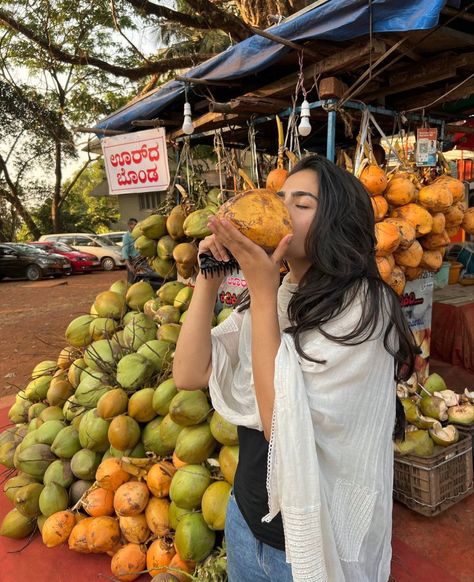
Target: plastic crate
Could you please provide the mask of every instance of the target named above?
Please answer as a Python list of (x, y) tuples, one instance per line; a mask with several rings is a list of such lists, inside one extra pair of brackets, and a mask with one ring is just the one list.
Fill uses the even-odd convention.
[(473, 463), (474, 465), (474, 423), (469, 425), (463, 425), (455, 423), (450, 423), (453, 424), (458, 430), (458, 431), (461, 435), (465, 434), (471, 437), (472, 449)]
[(412, 455), (403, 455), (395, 454), (394, 477), (394, 498), (415, 511), (426, 516), (435, 516), (469, 495), (473, 490), (473, 474), (472, 441), (469, 435), (461, 434), (458, 443), (444, 447), (436, 446), (434, 455), (427, 457), (420, 457)]

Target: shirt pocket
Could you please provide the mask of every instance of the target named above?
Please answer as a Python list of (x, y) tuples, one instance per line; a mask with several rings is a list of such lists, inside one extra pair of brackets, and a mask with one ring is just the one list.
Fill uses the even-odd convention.
[(335, 487), (330, 512), (336, 546), (340, 559), (347, 562), (358, 562), (362, 545), (372, 521), (377, 495), (376, 491), (352, 482), (342, 479), (337, 479)]

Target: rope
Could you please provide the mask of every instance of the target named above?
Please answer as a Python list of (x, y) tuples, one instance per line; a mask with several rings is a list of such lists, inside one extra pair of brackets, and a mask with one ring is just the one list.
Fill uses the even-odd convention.
[[(425, 105), (407, 110), (406, 112), (410, 112), (417, 111), (421, 109), (423, 110), (429, 108), (460, 87), (464, 84), (466, 83), (474, 77), (474, 73), (470, 75), (465, 79), (436, 99), (430, 103)], [(423, 113), (424, 115), (424, 110)]]

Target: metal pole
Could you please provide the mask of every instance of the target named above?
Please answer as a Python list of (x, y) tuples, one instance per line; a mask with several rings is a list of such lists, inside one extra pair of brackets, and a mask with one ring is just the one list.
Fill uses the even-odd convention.
[(335, 160), (335, 152), (336, 130), (336, 111), (331, 109), (328, 113), (327, 141), (327, 154), (326, 156), (329, 161), (334, 162)]

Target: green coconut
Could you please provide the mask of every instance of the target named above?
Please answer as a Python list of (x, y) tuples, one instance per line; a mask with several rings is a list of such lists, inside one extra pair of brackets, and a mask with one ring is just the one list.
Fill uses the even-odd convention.
[(395, 447), (396, 451), (401, 454), (410, 454), (423, 457), (428, 457), (432, 455), (434, 451), (434, 443), (427, 430), (416, 430), (405, 432), (405, 437), (404, 441), (395, 441)]
[(136, 224), (131, 233), (133, 240), (136, 240), (138, 237), (143, 235), (143, 232), (141, 228), (141, 222), (140, 222)]
[(180, 311), (175, 307), (171, 305), (163, 305), (158, 308), (154, 316), (156, 321), (161, 325), (171, 323), (178, 323), (180, 319)]
[(93, 485), (93, 481), (79, 480), (73, 483), (69, 489), (69, 503), (72, 507), (79, 501), (84, 493)]
[(169, 524), (171, 529), (175, 530), (180, 520), (183, 516), (188, 514), (193, 511), (188, 509), (178, 507), (172, 500), (169, 506), (168, 512)]
[(97, 317), (90, 325), (90, 332), (93, 340), (109, 339), (113, 336), (118, 327), (119, 323), (115, 320), (108, 318), (101, 318)]
[(165, 235), (158, 240), (156, 247), (157, 254), (160, 259), (169, 260), (173, 258), (173, 251), (177, 244), (177, 242), (172, 239), (169, 235)]
[(66, 426), (64, 422), (59, 420), (51, 420), (46, 422), (45, 422), (37, 429), (36, 434), (36, 442), (42, 444), (52, 445), (58, 433)]
[(92, 315), (82, 315), (72, 320), (66, 329), (65, 336), (68, 343), (75, 347), (81, 348), (89, 344), (92, 340), (92, 336), (90, 332), (90, 325), (94, 318)]
[(48, 402), (51, 406), (57, 406), (64, 407), (64, 405), (68, 400), (74, 393), (74, 388), (67, 380), (63, 380), (55, 381), (53, 379), (48, 390), (46, 398)]
[(160, 437), (161, 441), (165, 447), (173, 450), (175, 448), (178, 436), (183, 428), (184, 427), (174, 422), (168, 413), (163, 419), (160, 425), (159, 429)]
[(135, 390), (145, 384), (150, 379), (154, 372), (154, 370), (150, 360), (140, 353), (132, 353), (124, 356), (119, 362), (117, 366), (117, 373), (116, 378), (119, 385), (126, 390)]
[(164, 444), (161, 438), (159, 428), (163, 420), (163, 417), (157, 417), (145, 425), (142, 435), (142, 441), (146, 452), (153, 452), (160, 456), (165, 456), (170, 454), (173, 452), (173, 448)]
[(157, 296), (162, 303), (167, 305), (173, 306), (174, 301), (177, 294), (180, 290), (186, 287), (183, 283), (176, 281), (169, 281), (160, 287), (160, 288), (157, 292)]
[(46, 485), (41, 492), (39, 499), (39, 507), (42, 514), (48, 517), (57, 512), (67, 510), (69, 499), (68, 491), (60, 485), (54, 482), (53, 482)]
[(444, 427), (438, 422), (436, 422), (435, 426), (429, 430), (430, 437), (431, 437), (435, 444), (442, 446), (448, 446), (455, 443), (459, 440), (459, 433), (457, 428), (452, 425), (448, 425)]
[(41, 480), (48, 467), (56, 458), (49, 445), (42, 444), (34, 444), (20, 451), (17, 460), (17, 468), (21, 471)]
[(181, 390), (172, 400), (169, 407), (169, 413), (173, 421), (182, 426), (190, 426), (202, 423), (206, 418), (211, 408), (206, 396), (202, 390), (197, 390), (191, 391)]
[(23, 400), (14, 403), (9, 410), (8, 417), (10, 421), (16, 424), (20, 423), (24, 423), (28, 421), (28, 412), (29, 408), (32, 404), (32, 402), (28, 400)]
[(153, 339), (153, 340), (148, 341), (139, 348), (137, 353), (141, 356), (146, 358), (149, 361), (155, 372), (160, 372), (171, 363), (174, 350), (173, 345), (165, 341)]
[[(430, 393), (439, 392), (447, 389), (447, 386), (443, 378), (437, 373), (432, 373), (427, 379), (424, 385), (425, 390)], [(421, 391), (421, 395), (423, 398), (428, 396), (425, 391)]]
[(73, 426), (67, 426), (61, 430), (56, 437), (51, 447), (52, 452), (58, 457), (66, 459), (70, 459), (81, 447), (78, 430)]
[(109, 288), (109, 290), (122, 296), (125, 297), (127, 289), (128, 289), (129, 285), (125, 280), (116, 280)]
[(37, 429), (35, 429), (28, 433), (22, 440), (18, 445), (17, 448), (18, 452), (25, 449), (34, 444), (38, 444), (37, 440)]
[(217, 325), (218, 325), (224, 321), (232, 314), (233, 310), (232, 308), (223, 308), (219, 313), (217, 316)]
[(182, 312), (188, 309), (192, 298), (193, 292), (193, 287), (185, 287), (178, 292), (174, 300), (173, 305)]
[(164, 279), (172, 279), (176, 277), (177, 273), (175, 262), (171, 260), (166, 260), (156, 257), (150, 261), (150, 266), (158, 275)]
[(68, 380), (75, 389), (79, 385), (80, 381), (81, 374), (87, 367), (83, 358), (79, 358), (74, 360), (68, 370)]
[(68, 488), (74, 481), (74, 477), (73, 473), (71, 469), (71, 463), (69, 460), (59, 459), (50, 464), (44, 475), (43, 479), (43, 483), (46, 485), (52, 482), (55, 482), (65, 488)]
[(163, 382), (155, 389), (152, 402), (152, 406), (156, 413), (162, 416), (166, 416), (169, 411), (169, 407), (171, 402), (178, 392), (175, 384), (173, 378), (170, 378)]
[(94, 302), (94, 306), (97, 313), (100, 318), (110, 318), (120, 320), (126, 310), (124, 293), (117, 293), (110, 290), (98, 294)]
[(194, 464), (202, 463), (211, 456), (217, 445), (217, 441), (213, 437), (208, 423), (204, 423), (199, 425), (184, 427), (180, 433), (177, 440), (175, 451), (178, 458), (185, 463)]
[(35, 529), (36, 520), (24, 516), (16, 509), (14, 509), (7, 513), (2, 522), (0, 529), (0, 536), (8, 537), (14, 539), (22, 539), (28, 537)]
[(176, 323), (171, 323), (162, 325), (158, 328), (157, 339), (171, 343), (176, 345), (181, 329), (181, 325)]
[(144, 234), (136, 239), (135, 243), (135, 247), (142, 257), (151, 257), (155, 256), (156, 252), (156, 241), (147, 237)]
[(111, 387), (109, 386), (100, 385), (96, 387), (90, 388), (81, 384), (75, 391), (75, 399), (78, 404), (86, 408), (93, 408), (97, 406), (99, 401), (101, 397), (109, 391)]
[(129, 400), (128, 407), (128, 415), (139, 422), (150, 422), (156, 415), (156, 414), (152, 406), (152, 402), (155, 388), (143, 388), (132, 395)]
[(57, 362), (52, 360), (44, 360), (36, 365), (33, 369), (31, 376), (32, 380), (45, 375), (52, 375), (57, 369)]
[(184, 560), (189, 560), (197, 562), (204, 560), (211, 552), (214, 546), (216, 537), (214, 532), (208, 527), (201, 513), (193, 513), (182, 516), (176, 528), (175, 543), (176, 547), (180, 556)]
[(437, 421), (432, 418), (424, 416), (420, 411), (416, 403), (408, 398), (400, 399), (404, 408), (406, 419), (409, 423), (421, 429), (431, 428)]
[(169, 494), (170, 498), (178, 507), (189, 510), (195, 510), (201, 508), (201, 501), (204, 493), (212, 481), (210, 471), (205, 467), (201, 465), (188, 465), (177, 470), (172, 479)]
[(6, 496), (10, 501), (14, 502), (16, 494), (20, 489), (27, 485), (34, 483), (38, 483), (37, 479), (25, 473), (20, 473), (12, 477), (6, 481), (3, 487), (3, 490)]
[(41, 402), (42, 403), (36, 403), (29, 407), (28, 412), (28, 420), (30, 421), (37, 418), (41, 413), (42, 411), (48, 407), (47, 405)]
[(88, 449), (81, 449), (73, 456), (70, 462), (70, 469), (72, 473), (77, 479), (86, 480), (94, 480), (96, 471), (102, 460), (102, 454)]
[(156, 324), (153, 319), (143, 313), (137, 315), (125, 326), (123, 336), (126, 345), (130, 348), (136, 351), (141, 346), (148, 341), (155, 339), (157, 328)]
[(71, 422), (78, 417), (83, 414), (86, 410), (84, 406), (78, 404), (76, 400), (73, 394), (63, 406), (63, 413), (66, 419)]
[(7, 442), (0, 445), (0, 464), (9, 469), (13, 469), (15, 465), (15, 454), (17, 446), (15, 442), (11, 441), (12, 442)]
[(108, 383), (109, 376), (102, 372), (97, 371), (90, 368), (86, 368), (82, 373), (80, 382), (76, 390), (80, 389), (82, 390), (98, 388), (104, 385), (107, 385)]
[(445, 401), (441, 398), (433, 396), (428, 396), (420, 400), (419, 406), (422, 413), (426, 416), (440, 421), (444, 421), (448, 419), (448, 410)]
[(35, 430), (40, 427), (42, 423), (41, 419), (37, 418), (33, 418), (29, 423), (28, 426), (28, 430), (31, 431)]
[(141, 312), (136, 310), (131, 310), (126, 313), (122, 319), (122, 325), (125, 326), (131, 321), (133, 320), (133, 318)]
[(217, 481), (219, 482), (212, 483), (206, 490), (203, 496), (201, 504), (202, 506), (202, 515), (208, 526), (211, 530), (224, 531), (227, 507), (232, 487), (230, 484), (225, 481)]
[(126, 302), (129, 307), (133, 310), (141, 311), (145, 303), (150, 299), (155, 298), (155, 293), (152, 287), (149, 283), (144, 281), (140, 281), (131, 285), (127, 291), (126, 296)]
[(187, 309), (186, 311), (182, 312), (179, 321), (179, 323), (182, 325), (186, 319), (188, 311)]
[(97, 452), (104, 452), (108, 449), (109, 443), (107, 435), (110, 422), (101, 418), (98, 414), (96, 408), (95, 408), (85, 413), (81, 421), (79, 428), (79, 440), (82, 447)]
[(100, 417), (104, 419), (110, 419), (127, 411), (128, 405), (128, 395), (122, 388), (116, 388), (108, 391), (101, 396), (97, 404), (97, 410)]
[(49, 406), (40, 413), (39, 417), (43, 422), (47, 422), (51, 420), (64, 420), (64, 415), (62, 407), (56, 406)]
[(116, 362), (119, 358), (119, 350), (118, 346), (108, 339), (102, 339), (93, 342), (87, 347), (84, 353), (84, 361), (88, 367), (99, 372), (109, 370), (114, 368)]
[(28, 518), (36, 518), (41, 512), (39, 506), (39, 500), (41, 492), (44, 488), (43, 484), (37, 482), (27, 484), (22, 487), (16, 492), (14, 500), (15, 508), (23, 515)]
[(223, 445), (233, 446), (238, 444), (238, 439), (237, 426), (227, 421), (216, 411), (214, 411), (210, 424), (211, 433), (216, 440)]
[(25, 389), (25, 397), (33, 402), (37, 402), (45, 399), (48, 390), (52, 379), (52, 375), (46, 375), (44, 376), (40, 376), (29, 382)]
[(469, 403), (464, 403), (464, 404), (453, 406), (448, 409), (448, 416), (449, 422), (453, 422), (459, 424), (466, 425), (470, 425), (474, 423), (474, 405)]
[(159, 214), (152, 214), (140, 222), (140, 226), (143, 233), (147, 237), (155, 240), (159, 239), (166, 234), (166, 217)]

